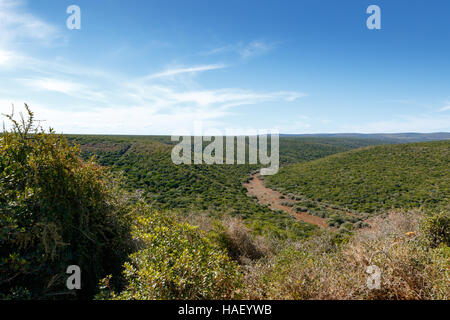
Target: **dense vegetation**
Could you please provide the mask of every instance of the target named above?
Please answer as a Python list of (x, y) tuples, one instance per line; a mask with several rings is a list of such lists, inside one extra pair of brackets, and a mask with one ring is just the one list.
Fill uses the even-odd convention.
[[(72, 297), (91, 298), (97, 292), (100, 279), (104, 279), (103, 284), (121, 292), (120, 297), (139, 298), (221, 298), (234, 297), (234, 293), (240, 282), (240, 274), (236, 263), (228, 257), (225, 242), (219, 241), (213, 242), (194, 226), (176, 220), (170, 213), (158, 213), (140, 197), (140, 193), (130, 193), (122, 189), (121, 177), (114, 177), (109, 170), (89, 160), (82, 161), (78, 147), (70, 147), (65, 137), (34, 127), (32, 112), (27, 108), (29, 118), (18, 122), (10, 115), (14, 128), (0, 136), (0, 299), (58, 299)], [(66, 286), (66, 268), (71, 265), (78, 265), (82, 271), (82, 285), (80, 291), (69, 291)], [(150, 291), (156, 287), (161, 291)]]
[[(253, 165), (174, 165), (171, 160), (170, 154), (173, 144), (168, 137), (112, 136), (68, 136), (69, 140), (75, 144), (79, 144), (86, 160), (94, 155), (99, 163), (125, 173), (129, 190), (142, 190), (145, 194), (146, 200), (152, 203), (156, 208), (164, 210), (177, 210), (183, 212), (207, 212), (211, 215), (221, 216), (228, 214), (244, 218), (257, 234), (270, 234), (275, 237), (300, 239), (310, 235), (316, 227), (295, 221), (289, 214), (282, 212), (274, 212), (268, 208), (260, 205), (246, 195), (246, 190), (241, 184), (249, 178), (250, 173), (261, 167)], [(306, 138), (302, 139), (280, 138), (280, 161), (285, 164), (311, 160), (351, 149), (376, 143), (374, 140), (354, 139), (322, 138)]]
[(381, 140), (356, 138), (339, 138), (331, 137), (327, 138), (313, 137), (304, 138), (306, 137), (297, 138), (287, 137), (280, 137), (280, 164), (285, 165), (314, 160), (349, 150), (367, 146), (381, 144)]
[(310, 204), (305, 209), (313, 212), (322, 210), (324, 215), (330, 217), (333, 213), (330, 207), (336, 211), (348, 212), (354, 215), (368, 217), (362, 213), (372, 213), (381, 212), (394, 208), (436, 207), (437, 205), (449, 202), (450, 192), (450, 140), (433, 142), (377, 146), (360, 149), (338, 154), (310, 162), (296, 164), (282, 168), (277, 175), (267, 177), (266, 181), (267, 185), (277, 189), (281, 192), (290, 194), (302, 203)]
[[(409, 190), (415, 191), (417, 185), (429, 193), (412, 192), (427, 201), (411, 202), (400, 196), (404, 207), (423, 205), (423, 210), (388, 212), (368, 221), (355, 206), (351, 223), (366, 221), (372, 226), (344, 233), (318, 229), (296, 221), (286, 213), (271, 211), (246, 195), (241, 183), (257, 168), (248, 165), (176, 166), (169, 161), (171, 146), (166, 137), (128, 137), (70, 136), (70, 144), (65, 137), (35, 127), (30, 110), (28, 118), (18, 122), (11, 116), (12, 130), (2, 133), (0, 140), (0, 299), (57, 299), (76, 298), (119, 299), (433, 299), (449, 299), (450, 213), (448, 205), (448, 146), (446, 142), (408, 145), (372, 147), (286, 167), (279, 175), (268, 179), (271, 184), (283, 175), (288, 183), (293, 179), (287, 172), (299, 166), (319, 167), (332, 159), (355, 159), (339, 172), (363, 173), (365, 167), (357, 164), (363, 162), (369, 165), (368, 174), (383, 168), (385, 182), (390, 186), (397, 183), (396, 172), (407, 178)], [(286, 163), (311, 160), (366, 144), (364, 140), (290, 139), (282, 140), (281, 154)], [(349, 209), (330, 204), (307, 193), (297, 194), (292, 191), (289, 195), (310, 210), (321, 207), (347, 216)], [(82, 290), (74, 292), (65, 287), (66, 267), (77, 264), (82, 269)], [(373, 291), (366, 286), (367, 268), (371, 265), (379, 266), (382, 276), (381, 288)], [(419, 175), (421, 182), (406, 170), (385, 168), (388, 154)], [(92, 155), (105, 166), (96, 165)], [(374, 174), (366, 182), (376, 182)], [(374, 194), (386, 197), (386, 193)]]
[(145, 204), (141, 203), (134, 208), (133, 214), (133, 226), (132, 235), (137, 244), (137, 251), (130, 255), (130, 261), (124, 264), (124, 274), (127, 285), (119, 295), (109, 288), (110, 275), (102, 280), (103, 291), (97, 298), (108, 298), (124, 300), (185, 299), (223, 299), (238, 298), (237, 291), (242, 285), (242, 275), (239, 271), (238, 266), (217, 243), (213, 242), (207, 235), (188, 223), (179, 223), (168, 214), (153, 212)]
[[(245, 285), (249, 299), (328, 299), (439, 299), (448, 300), (450, 296), (450, 244), (449, 240), (450, 220), (450, 209), (448, 206), (429, 212), (413, 210), (408, 212), (393, 211), (385, 217), (377, 217), (372, 223), (372, 228), (359, 230), (338, 245), (328, 233), (300, 242), (284, 245), (277, 254), (268, 256), (252, 264), (245, 280)], [(369, 265), (379, 268), (379, 287), (371, 288), (367, 286)], [(435, 238), (441, 239), (434, 243)]]
[(105, 274), (119, 272), (122, 259), (128, 254), (125, 249), (128, 238), (128, 224), (123, 205), (117, 199), (118, 192), (108, 172), (92, 161), (83, 162), (78, 156), (77, 147), (70, 147), (64, 138), (51, 132), (47, 134), (33, 126), (33, 115), (30, 111), (30, 121), (14, 122), (13, 130), (2, 135), (0, 140), (0, 291), (2, 296), (8, 298), (50, 298), (70, 293), (65, 290), (66, 268), (70, 265), (75, 264), (83, 266), (83, 289), (80, 293), (81, 297), (87, 295), (96, 288), (99, 277)]

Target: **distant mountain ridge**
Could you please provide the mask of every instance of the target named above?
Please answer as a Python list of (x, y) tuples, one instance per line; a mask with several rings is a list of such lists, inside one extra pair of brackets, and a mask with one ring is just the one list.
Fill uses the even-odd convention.
[(417, 133), (412, 132), (408, 133), (383, 133), (373, 134), (351, 133), (334, 133), (312, 134), (282, 134), (279, 136), (290, 137), (325, 137), (348, 138), (358, 138), (375, 139), (383, 141), (395, 143), (416, 142), (421, 142), (443, 140), (450, 140), (450, 132), (423, 133)]

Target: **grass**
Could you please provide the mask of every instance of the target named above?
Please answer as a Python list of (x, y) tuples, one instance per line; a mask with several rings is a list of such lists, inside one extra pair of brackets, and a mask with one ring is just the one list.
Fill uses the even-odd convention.
[[(450, 250), (447, 243), (441, 243), (437, 246), (431, 246), (428, 240), (430, 236), (422, 227), (427, 223), (423, 212), (414, 210), (406, 212), (393, 211), (385, 218), (379, 217), (372, 221), (372, 228), (357, 231), (354, 236), (339, 241), (328, 233), (305, 241), (281, 245), (277, 254), (270, 255), (246, 268), (245, 285), (247, 289), (247, 299), (335, 299), (339, 300), (382, 299), (441, 299), (446, 300), (450, 298), (449, 272), (450, 262)], [(379, 288), (368, 287), (367, 283), (370, 276), (367, 272), (369, 266), (376, 266), (380, 272)], [(448, 207), (444, 214), (447, 218), (447, 229), (449, 215)]]

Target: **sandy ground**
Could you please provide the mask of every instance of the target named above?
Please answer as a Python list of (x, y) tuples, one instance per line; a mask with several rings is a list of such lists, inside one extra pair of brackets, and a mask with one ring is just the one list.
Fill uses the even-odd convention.
[(290, 214), (299, 220), (319, 226), (325, 228), (329, 228), (324, 218), (317, 217), (304, 212), (299, 213), (294, 211), (293, 208), (280, 204), (283, 202), (288, 202), (295, 203), (295, 201), (287, 198), (283, 199), (280, 199), (281, 193), (272, 189), (265, 187), (263, 181), (260, 179), (258, 174), (254, 174), (252, 179), (248, 183), (244, 185), (248, 191), (248, 196), (256, 196), (259, 202), (259, 203), (267, 205), (273, 210), (282, 210)]

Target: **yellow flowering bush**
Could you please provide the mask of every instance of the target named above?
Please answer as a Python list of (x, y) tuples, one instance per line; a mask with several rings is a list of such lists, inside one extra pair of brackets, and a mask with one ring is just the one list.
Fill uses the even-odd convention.
[[(124, 274), (127, 284), (124, 290), (119, 294), (112, 293), (108, 298), (121, 299), (144, 299), (225, 299), (238, 298), (241, 285), (241, 276), (237, 264), (229, 258), (225, 251), (217, 246), (196, 227), (185, 223), (179, 223), (165, 214), (152, 211), (146, 204), (140, 203), (134, 208), (135, 222), (132, 230), (132, 234), (140, 249), (129, 256), (129, 262), (124, 263)], [(108, 281), (108, 277), (102, 282)]]

